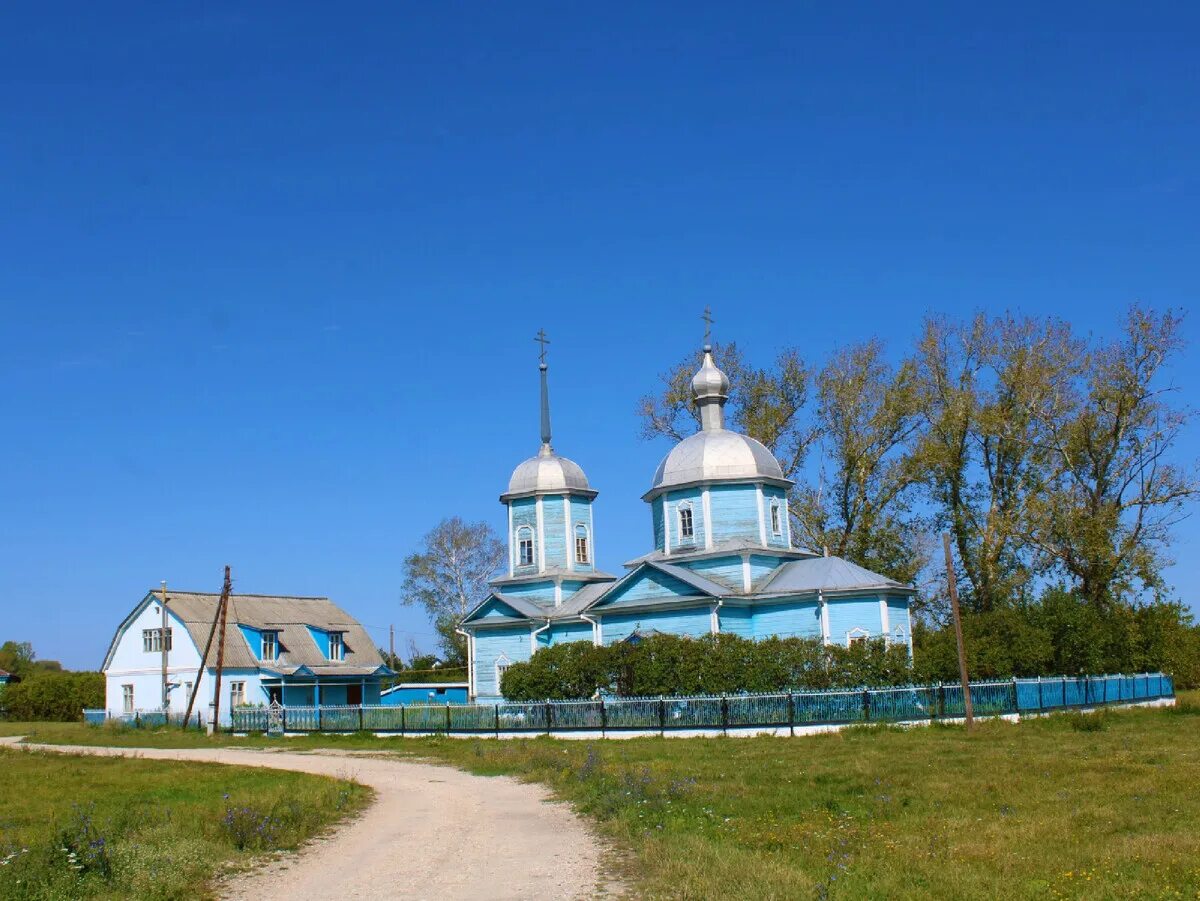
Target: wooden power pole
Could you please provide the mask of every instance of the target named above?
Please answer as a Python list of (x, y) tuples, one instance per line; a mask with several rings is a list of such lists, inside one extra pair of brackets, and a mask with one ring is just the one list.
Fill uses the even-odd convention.
[(167, 584), (164, 579), (161, 583), (161, 619), (160, 636), (161, 658), (161, 684), (162, 706), (164, 718), (169, 719), (169, 711), (170, 693), (168, 669), (168, 634), (169, 625), (167, 605)]
[(394, 625), (389, 625), (389, 659), (388, 663), (389, 667), (395, 667), (395, 634)]
[(955, 629), (961, 684), (964, 698), (965, 720), (968, 731), (973, 725), (973, 710), (969, 684), (961, 617), (949, 533), (943, 533), (943, 540), (949, 593)]
[(215, 730), (219, 729), (219, 719), (222, 673), (224, 657), (227, 611), (231, 589), (231, 582), (230, 567), (226, 565), (222, 594), (219, 602), (218, 619), (218, 632), (217, 641), (218, 645), (216, 669), (214, 687), (214, 709), (212, 727)]
[(190, 719), (196, 699), (199, 693), (203, 677), (206, 671), (210, 652), (217, 630), (220, 618), (220, 614), (229, 585), (228, 575), (228, 567), (226, 567), (226, 582), (216, 609), (197, 673), (188, 701), (186, 710), (183, 720), (183, 727), (186, 728)]

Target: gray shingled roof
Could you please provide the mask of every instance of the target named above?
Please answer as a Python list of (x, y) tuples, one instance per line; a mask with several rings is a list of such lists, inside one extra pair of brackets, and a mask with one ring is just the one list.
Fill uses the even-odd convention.
[(912, 588), (839, 557), (821, 557), (792, 561), (780, 566), (766, 583), (757, 590), (755, 594), (769, 594), (806, 593), (820, 591), (853, 591), (871, 589), (884, 589), (911, 592)]
[[(249, 595), (231, 595), (228, 609), (224, 663), (226, 667), (259, 668), (290, 675), (302, 666), (319, 675), (367, 675), (384, 665), (377, 648), (361, 624), (327, 598)], [(168, 591), (168, 609), (183, 622), (199, 651), (203, 652), (219, 601), (219, 594)], [(280, 655), (277, 661), (261, 662), (236, 625), (279, 632)], [(344, 660), (340, 662), (327, 661), (306, 626), (344, 633)], [(147, 604), (157, 601), (158, 591), (148, 594), (126, 621), (130, 621)], [(106, 668), (124, 626), (123, 622), (104, 661)], [(207, 665), (215, 667), (216, 651), (215, 646)]]

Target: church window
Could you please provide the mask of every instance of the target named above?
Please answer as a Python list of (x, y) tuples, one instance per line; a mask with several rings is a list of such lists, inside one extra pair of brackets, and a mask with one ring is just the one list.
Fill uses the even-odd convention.
[(771, 503), (771, 527), (773, 535), (778, 536), (782, 535), (782, 525), (781, 506), (777, 500)]
[(122, 693), (123, 713), (128, 714), (133, 713), (135, 709), (134, 704), (134, 684), (122, 684)]
[(863, 628), (857, 627), (847, 632), (847, 646), (850, 647), (859, 644), (865, 644), (869, 639), (869, 632)]
[(587, 526), (581, 523), (576, 525), (575, 530), (575, 562), (585, 564), (589, 562), (590, 556)]
[(273, 661), (277, 659), (279, 646), (278, 637), (278, 633), (273, 631), (263, 631), (262, 636), (261, 659), (265, 661)]
[(339, 632), (331, 632), (329, 635), (329, 655), (328, 659), (332, 661), (341, 661), (344, 657), (344, 643), (343, 634)]
[(497, 660), (495, 667), (496, 677), (496, 687), (498, 693), (501, 688), (503, 675), (510, 666), (510, 662), (507, 657), (502, 655)]
[(230, 684), (230, 704), (231, 708), (235, 708), (245, 706), (246, 702), (245, 691), (245, 681), (232, 681)]
[(681, 539), (690, 539), (694, 537), (694, 533), (693, 512), (690, 504), (685, 503), (680, 505), (678, 509), (679, 529), (679, 534)]
[(517, 531), (518, 545), (518, 565), (523, 566), (530, 566), (534, 564), (533, 531), (528, 527), (522, 527)]

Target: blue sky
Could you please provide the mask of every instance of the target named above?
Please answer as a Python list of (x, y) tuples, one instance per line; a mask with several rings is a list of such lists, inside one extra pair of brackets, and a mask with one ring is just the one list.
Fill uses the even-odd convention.
[[(420, 612), (397, 606), (402, 559), (434, 523), (450, 513), (503, 525), (499, 495), (514, 464), (537, 449), (536, 329), (550, 333), (556, 447), (582, 464), (597, 488), (597, 553), (609, 571), (651, 545), (649, 515), (639, 498), (667, 445), (639, 440), (635, 404), (664, 368), (699, 343), (702, 307), (713, 305), (718, 339), (737, 341), (757, 360), (796, 344), (817, 361), (835, 346), (879, 334), (899, 354), (928, 314), (1011, 310), (1065, 316), (1081, 330), (1110, 334), (1129, 303), (1191, 308), (1200, 276), (1200, 12), (1193, 4), (962, 5), (504, 4), (41, 4), (0, 12), (0, 331), (6, 350), (0, 360), (0, 637), (32, 640), (40, 656), (95, 668), (118, 621), (161, 578), (180, 588), (217, 591), (227, 562), (241, 591), (331, 595), (385, 639), (387, 623), (429, 645), (431, 629)], [(1200, 528), (1191, 520), (1179, 528), (1172, 582), (1189, 600), (1199, 574)], [(1187, 321), (1190, 348), (1170, 374), (1186, 400), (1200, 388), (1194, 319)], [(1200, 457), (1200, 433), (1191, 429), (1182, 453)]]

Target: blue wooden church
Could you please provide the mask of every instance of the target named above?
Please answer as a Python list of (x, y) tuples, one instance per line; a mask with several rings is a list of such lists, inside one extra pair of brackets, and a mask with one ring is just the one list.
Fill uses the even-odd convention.
[(508, 572), (492, 582), (492, 593), (465, 617), (462, 628), (468, 639), (470, 696), (484, 702), (500, 700), (500, 679), (507, 665), (529, 659), (540, 647), (581, 640), (609, 644), (656, 632), (695, 637), (723, 631), (751, 639), (798, 636), (843, 644), (879, 637), (911, 647), (909, 604), (914, 590), (838, 557), (824, 556), (793, 546), (787, 507), (788, 481), (771, 452), (758, 441), (725, 428), (724, 411), (730, 380), (713, 362), (711, 347), (704, 345), (702, 362), (691, 383), (701, 429), (678, 443), (659, 464), (643, 500), (650, 506), (655, 546), (652, 551), (625, 564), (620, 578), (596, 569), (593, 504), (597, 494), (578, 464), (556, 453), (552, 447), (545, 354), (541, 362), (541, 446), (538, 454), (517, 466), (501, 500), (508, 510)]

